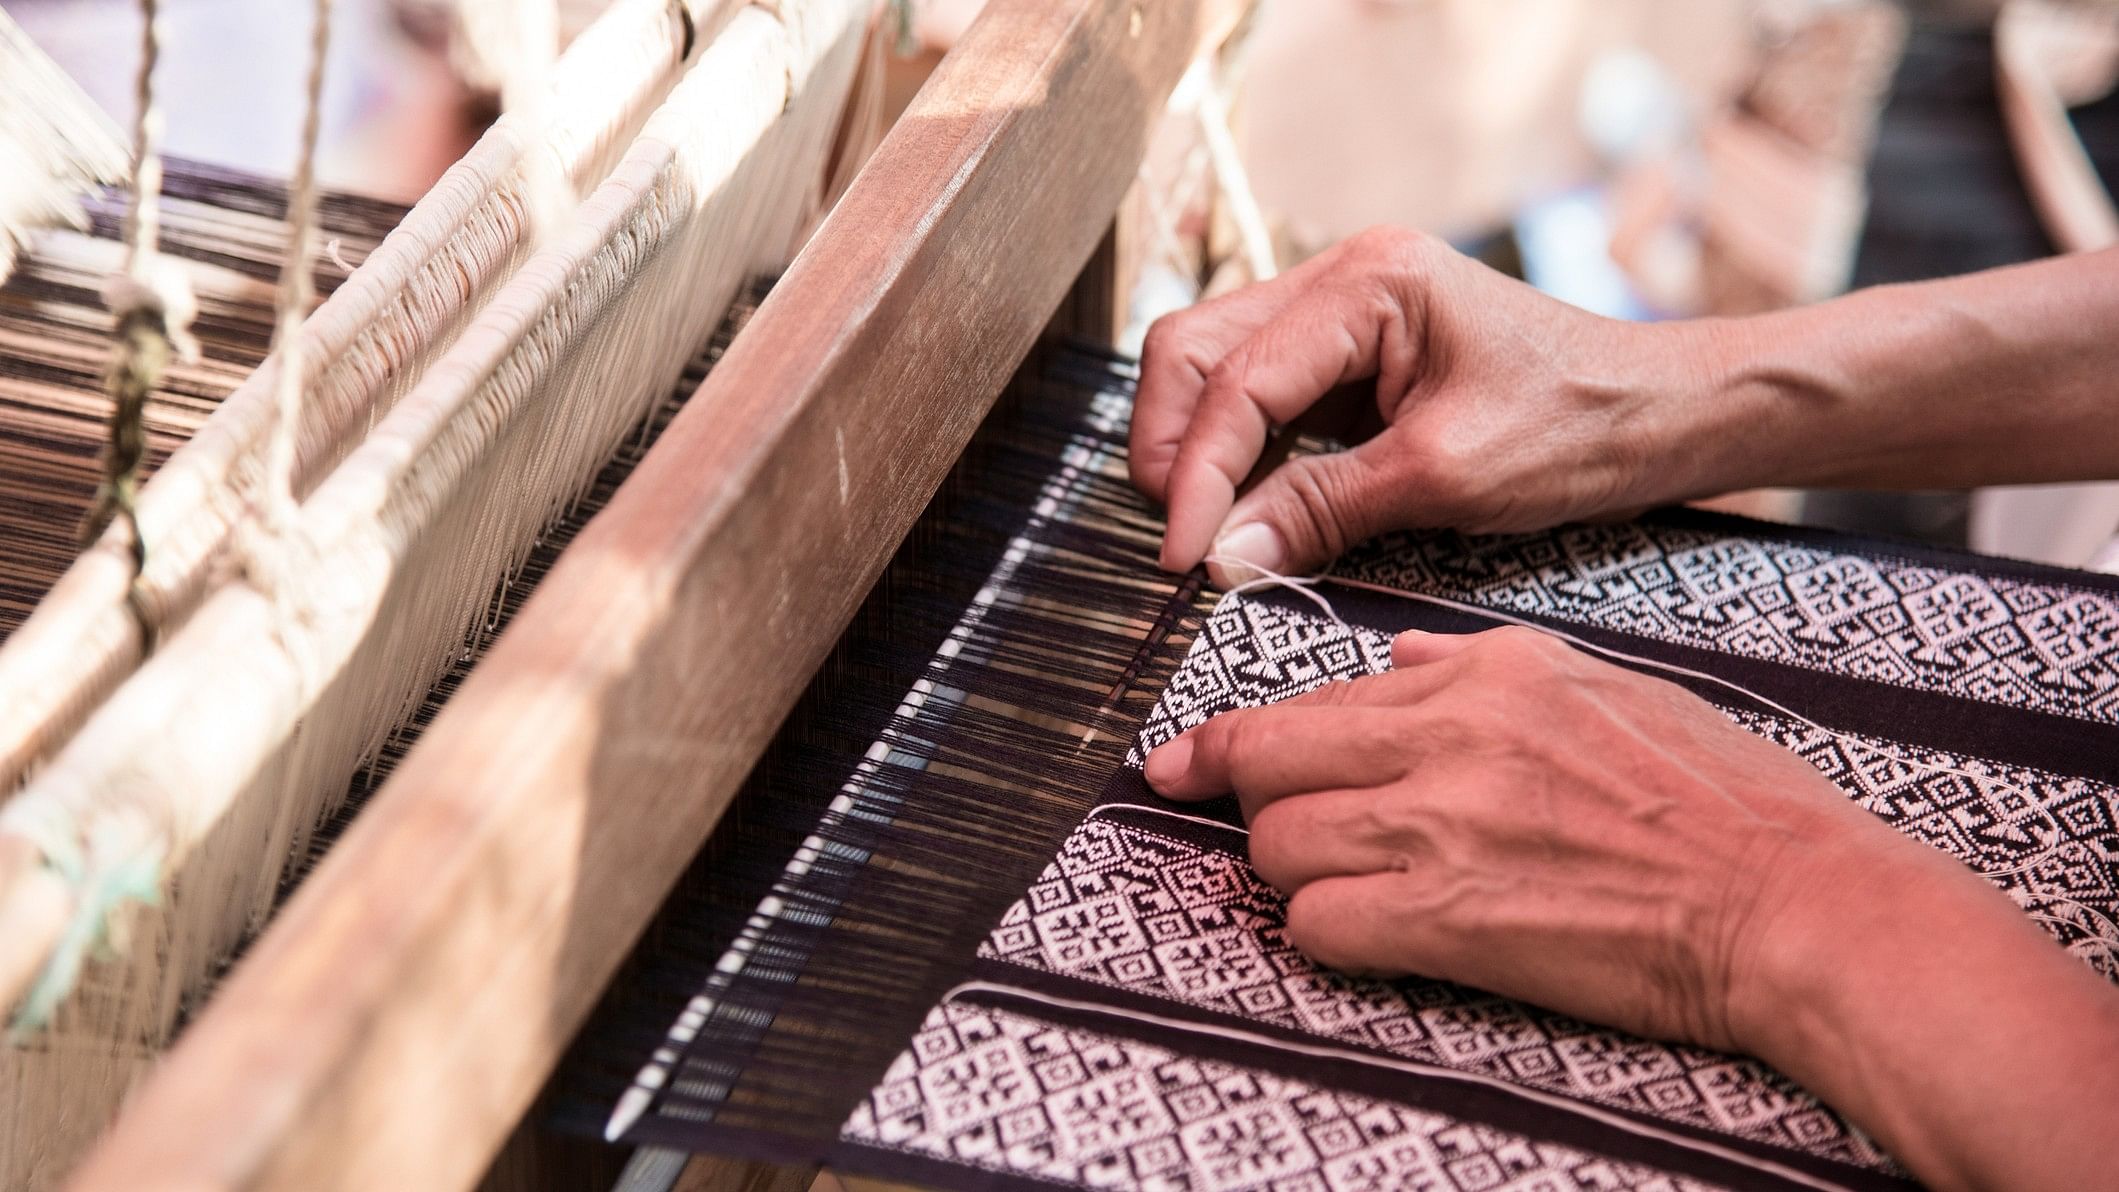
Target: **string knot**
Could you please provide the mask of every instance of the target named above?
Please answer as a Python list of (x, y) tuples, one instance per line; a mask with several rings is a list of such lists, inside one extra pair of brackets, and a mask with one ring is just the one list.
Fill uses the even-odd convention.
[(146, 330), (162, 339), (179, 358), (191, 363), (200, 359), (200, 345), (191, 330), (199, 308), (187, 271), (175, 261), (160, 256), (144, 254), (129, 270), (111, 275), (104, 284), (102, 297), (122, 330), (144, 324)]
[(85, 839), (73, 817), (61, 807), (41, 800), (22, 800), (11, 806), (0, 820), (0, 830), (31, 845), (45, 871), (63, 885), (70, 908), (64, 927), (22, 999), (9, 1028), (17, 1040), (42, 1029), (76, 987), (90, 957), (107, 957), (124, 948), (119, 936), (119, 911), (128, 904), (157, 905), (161, 898), (162, 870), (159, 852), (143, 841), (137, 828), (108, 820), (97, 823)]

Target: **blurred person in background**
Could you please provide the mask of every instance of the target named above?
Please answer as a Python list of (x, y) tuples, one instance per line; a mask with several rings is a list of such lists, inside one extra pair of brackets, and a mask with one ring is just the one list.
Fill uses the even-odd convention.
[[(2092, 4), (2001, 3), (1997, 0), (1906, 0), (1911, 22), (1887, 103), (1882, 110), (1869, 171), (1868, 219), (1852, 267), (1853, 286), (1945, 277), (2119, 242), (2109, 190), (2119, 170), (2119, 6)], [(2119, 566), (2107, 543), (2119, 522), (2119, 484), (1933, 493), (1817, 493), (1804, 502), (1804, 519), (1857, 526), (2071, 565)]]

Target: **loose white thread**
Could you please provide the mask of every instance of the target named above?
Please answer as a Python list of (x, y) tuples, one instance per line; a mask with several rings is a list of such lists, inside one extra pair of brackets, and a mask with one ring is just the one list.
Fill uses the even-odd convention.
[(1113, 802), (1097, 805), (1083, 819), (1084, 823), (1096, 820), (1101, 816), (1119, 811), (1147, 813), (1231, 832), (1248, 837), (1248, 828), (1229, 824), (1219, 820), (1172, 811), (1167, 808), (1126, 802)]
[(331, 237), (326, 242), (323, 249), (325, 256), (339, 268), (349, 274), (357, 269), (358, 263), (348, 261), (343, 252), (343, 241), (341, 237)]
[(1283, 587), (1308, 599), (1325, 612), (1328, 617), (1351, 635), (1354, 631), (1328, 600), (1312, 589), (1326, 578), (1321, 576), (1301, 577), (1286, 576), (1253, 562), (1232, 556), (1210, 554), (1202, 561), (1226, 567), (1242, 567), (1261, 574), (1226, 589), (1214, 610), (1217, 614), (1224, 603), (1247, 592), (1269, 587)]

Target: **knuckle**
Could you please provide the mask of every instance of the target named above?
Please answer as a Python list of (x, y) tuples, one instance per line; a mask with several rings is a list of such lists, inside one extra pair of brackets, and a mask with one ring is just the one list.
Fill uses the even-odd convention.
[(1482, 633), (1480, 645), (1490, 654), (1514, 664), (1550, 661), (1554, 656), (1554, 650), (1558, 643), (1548, 635), (1526, 626), (1509, 625)]
[(1361, 254), (1369, 268), (1379, 274), (1393, 279), (1419, 281), (1428, 271), (1443, 243), (1430, 233), (1399, 226), (1383, 225), (1369, 229), (1362, 234), (1364, 241)]
[(1189, 311), (1181, 310), (1162, 315), (1151, 324), (1143, 339), (1142, 354), (1144, 358), (1183, 357), (1187, 338), (1186, 330), (1192, 316)]
[(1349, 829), (1358, 838), (1381, 843), (1410, 855), (1425, 840), (1427, 829), (1416, 809), (1405, 802), (1385, 795), (1368, 800), (1363, 804)]
[(1437, 696), (1422, 708), (1419, 720), (1419, 735), (1431, 753), (1471, 756), (1483, 753), (1488, 730), (1482, 721), (1477, 703), (1452, 693)]
[[(1486, 495), (1482, 470), (1474, 452), (1461, 445), (1429, 439), (1408, 459), (1406, 483), (1418, 496), (1421, 505), (1431, 508), (1438, 519), (1459, 523), (1480, 518), (1485, 511)], [(1387, 420), (1395, 415), (1395, 409), (1380, 411)]]
[[(1350, 754), (1365, 761), (1393, 762), (1401, 757), (1407, 745), (1408, 735), (1404, 719), (1395, 716), (1388, 718), (1371, 718), (1349, 728), (1347, 739), (1340, 745)], [(1391, 765), (1390, 769), (1402, 771), (1402, 765)]]
[(1361, 257), (1371, 261), (1382, 260), (1395, 262), (1412, 259), (1426, 252), (1433, 238), (1428, 234), (1400, 225), (1380, 224), (1371, 226), (1354, 235), (1354, 243)]
[(1346, 478), (1345, 469), (1331, 467), (1319, 457), (1306, 457), (1293, 461), (1284, 468), (1287, 518), (1294, 523), (1286, 528), (1300, 532), (1322, 556), (1335, 557), (1351, 546), (1361, 527), (1371, 520), (1362, 505), (1368, 496)]

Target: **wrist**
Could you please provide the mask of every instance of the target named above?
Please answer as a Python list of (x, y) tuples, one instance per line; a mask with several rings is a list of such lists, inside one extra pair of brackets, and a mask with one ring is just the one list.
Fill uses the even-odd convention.
[[(1751, 941), (1747, 966), (1732, 974), (1729, 1013), (1734, 1046), (1774, 1067), (1846, 1115), (1931, 1186), (2085, 1186), (2119, 1160), (2119, 1136), (2111, 1135), (2107, 1108), (2119, 1095), (2119, 994), (2024, 916), (2009, 899), (1945, 855), (1899, 837), (1900, 850), (1873, 843), (1813, 857), (1800, 894), (1784, 898)], [(2010, 1090), (1999, 1104), (1990, 1095), (1993, 1086)]]
[(1641, 476), (1636, 505), (1656, 505), (1710, 497), (1744, 489), (1789, 483), (1799, 445), (1830, 433), (1827, 416), (1835, 403), (1833, 387), (1815, 369), (1794, 367), (1801, 354), (1781, 351), (1776, 345), (1797, 333), (1780, 315), (1737, 318), (1705, 318), (1639, 326), (1632, 352), (1643, 369), (1635, 384), (1642, 398), (1632, 413)]
[[(1914, 969), (1951, 952), (1958, 944), (1946, 926), (1990, 919), (2001, 896), (1953, 860), (1877, 825), (1877, 832), (1843, 833), (1810, 842), (1762, 891), (1746, 940), (1738, 947), (1730, 978), (1728, 1021), (1736, 1047), (1806, 1081), (1822, 1066), (1836, 1066), (1860, 1041), (1878, 1011), (1889, 1012), (1890, 993)], [(2016, 909), (2001, 899), (2000, 913), (2013, 917)]]

